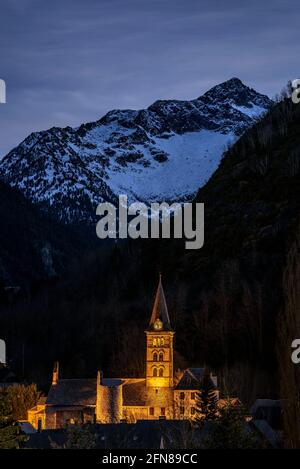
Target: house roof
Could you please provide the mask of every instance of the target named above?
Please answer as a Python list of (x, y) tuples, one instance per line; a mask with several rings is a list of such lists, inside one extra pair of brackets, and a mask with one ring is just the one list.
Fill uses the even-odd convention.
[[(159, 449), (160, 447), (162, 436), (165, 436), (168, 442), (171, 436), (180, 436), (184, 429), (188, 427), (189, 422), (183, 421), (147, 421), (143, 420), (133, 424), (124, 423), (118, 424), (103, 424), (89, 425), (90, 432), (96, 436), (96, 449), (103, 449), (112, 448), (110, 449), (130, 448)], [(28, 436), (27, 440), (23, 444), (23, 448), (38, 449), (42, 449), (53, 448), (53, 445), (58, 445), (63, 448), (68, 439), (68, 431), (65, 429), (58, 429), (56, 430), (44, 430)]]
[(20, 427), (22, 432), (27, 435), (36, 433), (37, 430), (34, 428), (30, 422), (24, 420), (20, 420), (19, 419), (18, 424)]
[(149, 325), (149, 329), (152, 330), (155, 322), (158, 318), (162, 321), (164, 330), (172, 330), (171, 326), (168, 311), (165, 297), (161, 279), (161, 275), (160, 277), (153, 307), (150, 321)]
[(255, 420), (266, 420), (271, 427), (277, 429), (281, 429), (283, 422), (283, 400), (261, 399), (257, 399), (250, 409), (250, 413)]
[[(180, 380), (177, 384), (175, 388), (175, 390), (197, 390), (201, 389), (202, 382), (205, 375), (205, 368), (189, 368), (184, 371), (184, 372)], [(213, 379), (211, 377), (211, 383), (215, 388), (215, 384)]]
[(96, 379), (60, 379), (57, 384), (53, 384), (50, 389), (46, 402), (47, 405), (66, 406), (87, 406), (96, 404)]

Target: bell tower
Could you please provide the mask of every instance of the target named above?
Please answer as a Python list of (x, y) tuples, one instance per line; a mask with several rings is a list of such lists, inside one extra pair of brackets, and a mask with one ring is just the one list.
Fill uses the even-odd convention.
[(145, 331), (146, 335), (146, 383), (147, 387), (173, 387), (173, 338), (175, 333), (171, 327), (167, 306), (160, 276), (154, 304), (148, 329)]

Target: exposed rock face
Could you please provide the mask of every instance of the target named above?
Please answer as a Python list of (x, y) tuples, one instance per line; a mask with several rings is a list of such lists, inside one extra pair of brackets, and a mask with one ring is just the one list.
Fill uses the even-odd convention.
[(131, 200), (153, 201), (166, 200), (185, 200), (192, 197), (218, 167), (224, 149), (248, 128), (263, 113), (272, 105), (271, 100), (246, 86), (236, 77), (213, 88), (199, 98), (190, 101), (160, 100), (143, 110), (113, 110), (96, 122), (84, 124), (77, 128), (52, 128), (46, 131), (33, 133), (7, 155), (0, 164), (0, 177), (11, 185), (20, 189), (29, 199), (65, 222), (91, 222), (94, 218), (95, 206), (102, 201), (115, 201), (118, 194), (127, 194)]

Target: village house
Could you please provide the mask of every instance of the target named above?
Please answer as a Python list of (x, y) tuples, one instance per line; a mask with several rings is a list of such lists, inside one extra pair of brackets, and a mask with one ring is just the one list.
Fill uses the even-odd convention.
[[(175, 331), (172, 329), (162, 284), (160, 277), (148, 329), (145, 331), (146, 340), (145, 378), (104, 378), (100, 371), (95, 379), (62, 379), (59, 374), (59, 363), (55, 364), (53, 374), (52, 384), (47, 397), (38, 402), (37, 406), (28, 411), (28, 420), (35, 429), (55, 429), (64, 428), (67, 424), (92, 423), (120, 423), (124, 422), (133, 423), (140, 420), (155, 420), (162, 419), (171, 420), (192, 419), (196, 411), (196, 395), (199, 391), (205, 374), (205, 368), (189, 368), (183, 371), (176, 383), (174, 383), (173, 352), (173, 343)], [(210, 374), (211, 383), (215, 389), (216, 399), (220, 398), (217, 388), (217, 377)]]

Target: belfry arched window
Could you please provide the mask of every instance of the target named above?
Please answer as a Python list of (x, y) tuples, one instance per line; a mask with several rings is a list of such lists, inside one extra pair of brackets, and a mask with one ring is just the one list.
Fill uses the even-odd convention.
[(156, 352), (153, 354), (153, 361), (158, 361), (158, 356)]
[(163, 377), (163, 368), (160, 368), (159, 371), (159, 377)]
[(164, 357), (163, 352), (160, 352), (159, 355), (159, 361), (163, 361), (164, 359)]
[(153, 340), (153, 346), (164, 346), (165, 342), (163, 337), (158, 337), (158, 338)]
[(157, 377), (157, 368), (154, 368), (153, 371), (153, 377)]

